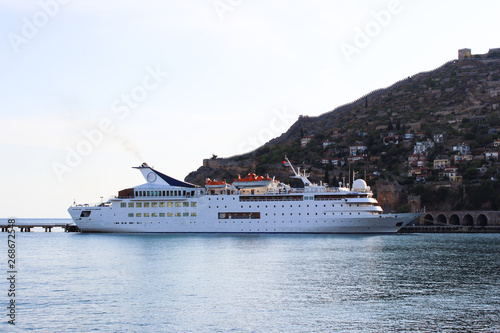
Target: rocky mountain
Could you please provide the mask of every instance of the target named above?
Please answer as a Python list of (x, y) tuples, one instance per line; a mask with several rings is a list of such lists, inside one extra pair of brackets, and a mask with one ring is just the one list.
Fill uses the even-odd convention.
[[(497, 165), (500, 142), (500, 49), (492, 49), (488, 54), (470, 56), (470, 52), (461, 52), (460, 59), (447, 62), (437, 69), (408, 77), (387, 88), (376, 90), (351, 103), (336, 108), (317, 117), (301, 116), (285, 133), (252, 152), (234, 157), (206, 159), (198, 170), (190, 173), (184, 180), (202, 185), (207, 178), (231, 181), (239, 174), (243, 176), (250, 172), (274, 176), (283, 181), (289, 181), (290, 170), (283, 167), (282, 161), (285, 155), (296, 165), (311, 173), (311, 180), (323, 181), (336, 186), (340, 180), (348, 182), (351, 170), (368, 180), (378, 196), (379, 201), (387, 201), (384, 208), (391, 211), (405, 211), (418, 209), (425, 206), (429, 209), (437, 208), (454, 209), (461, 207), (469, 209), (498, 209), (500, 205), (500, 185), (496, 179), (499, 175)], [(483, 194), (490, 193), (486, 199)]]

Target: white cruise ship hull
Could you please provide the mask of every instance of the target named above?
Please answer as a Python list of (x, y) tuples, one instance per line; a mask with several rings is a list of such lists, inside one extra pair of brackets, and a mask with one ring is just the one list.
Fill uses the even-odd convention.
[[(277, 201), (243, 203), (235, 200), (238, 196), (229, 195), (227, 196), (213, 196), (214, 203), (207, 202), (206, 198), (180, 201), (141, 201), (132, 200), (118, 201), (111, 206), (84, 207), (74, 206), (69, 209), (72, 218), (82, 232), (145, 233), (395, 233), (403, 226), (418, 218), (422, 214), (376, 214), (361, 211), (353, 212), (343, 207), (336, 211), (332, 211), (331, 206), (339, 203), (331, 201)], [(141, 202), (140, 208), (128, 206), (132, 203)], [(144, 208), (145, 202), (151, 207), (153, 202), (157, 203), (154, 208)], [(255, 215), (238, 218), (250, 213)], [(167, 207), (168, 202), (172, 202), (172, 207)], [(123, 201), (126, 207), (120, 207)], [(165, 203), (164, 207), (160, 207), (160, 203)], [(228, 212), (232, 212), (234, 216), (229, 216)], [(192, 202), (198, 203), (194, 208)], [(145, 212), (150, 216), (144, 217)], [(186, 207), (182, 206), (186, 202)]]
[[(238, 190), (233, 187), (218, 190), (206, 189), (174, 179), (143, 164), (138, 168), (148, 183), (119, 191), (118, 196), (97, 206), (81, 205), (72, 205), (68, 211), (81, 232), (146, 233), (395, 233), (403, 226), (418, 218), (422, 214), (384, 214), (364, 181), (356, 180), (352, 189), (344, 188), (329, 189), (324, 186), (314, 186), (304, 177), (305, 188), (295, 189), (274, 181), (267, 186), (248, 190)], [(299, 173), (295, 174), (303, 178)]]

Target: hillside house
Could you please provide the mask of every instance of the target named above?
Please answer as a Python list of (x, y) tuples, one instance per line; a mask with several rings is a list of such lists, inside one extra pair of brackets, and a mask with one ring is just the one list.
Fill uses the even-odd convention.
[(498, 151), (486, 151), (484, 154), (486, 160), (492, 160), (490, 159), (498, 160)]
[(495, 127), (491, 127), (488, 131), (488, 134), (493, 135), (491, 134), (496, 134), (500, 133), (500, 126), (493, 126)]
[(342, 131), (339, 129), (333, 129), (332, 132), (332, 137), (337, 138), (342, 136)]
[(397, 145), (399, 142), (400, 137), (397, 135), (391, 135), (383, 138), (383, 141), (384, 145), (395, 144)]
[(341, 167), (345, 165), (345, 161), (343, 159), (339, 158), (334, 158), (332, 159), (331, 160), (331, 164), (335, 167)]
[(471, 161), (473, 160), (473, 156), (469, 154), (465, 154), (467, 155), (454, 155), (454, 161), (455, 163), (463, 161)]
[(434, 142), (429, 140), (421, 142), (417, 142), (414, 146), (414, 149), (413, 154), (422, 154), (426, 153), (427, 150), (433, 148), (434, 146)]
[(451, 181), (461, 181), (462, 179), (462, 178), (458, 173), (458, 167), (446, 167), (440, 174), (441, 177), (449, 179)]
[(364, 161), (366, 157), (365, 155), (352, 155), (354, 156), (349, 156), (348, 158), (348, 162), (351, 163), (357, 162), (360, 161)]
[(312, 136), (306, 136), (302, 138), (301, 137), (300, 144), (301, 142), (301, 147), (303, 148), (307, 146), (307, 144), (309, 144), (312, 140), (313, 139)]
[(449, 166), (450, 166), (450, 161), (447, 159), (435, 159), (433, 163), (433, 168), (436, 169), (444, 169)]
[(466, 144), (459, 143), (458, 145), (454, 146), (453, 146), (452, 150), (455, 152), (457, 152), (462, 155), (465, 155), (470, 154), (471, 150), (469, 145), (464, 145)]
[(364, 145), (352, 145), (354, 146), (349, 146), (349, 154), (350, 156), (354, 156), (363, 154), (363, 153), (368, 147)]
[(416, 132), (415, 136), (417, 139), (421, 139), (425, 138), (425, 133), (420, 131), (418, 132)]
[(408, 161), (411, 168), (421, 168), (425, 166), (428, 160), (426, 156), (424, 155), (418, 154), (414, 154), (409, 156)]
[(444, 140), (444, 134), (434, 134), (433, 137), (434, 142), (437, 143), (442, 143)]
[(324, 149), (328, 148), (330, 145), (334, 145), (336, 143), (328, 141), (324, 141), (322, 144), (323, 148)]

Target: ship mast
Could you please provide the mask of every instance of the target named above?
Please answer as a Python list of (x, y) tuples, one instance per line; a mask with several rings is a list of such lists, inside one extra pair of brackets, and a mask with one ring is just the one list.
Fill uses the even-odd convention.
[(285, 159), (288, 164), (291, 168), (294, 173), (294, 176), (290, 177), (293, 178), (301, 179), (305, 187), (306, 186), (314, 185), (308, 180), (307, 175), (305, 172), (300, 173), (300, 168), (296, 171), (292, 164), (286, 156), (285, 155)]

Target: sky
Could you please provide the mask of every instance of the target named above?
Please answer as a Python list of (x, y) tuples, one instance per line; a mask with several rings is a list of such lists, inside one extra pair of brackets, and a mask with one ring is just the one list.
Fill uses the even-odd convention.
[(0, 0), (0, 217), (35, 218), (68, 217), (67, 208), (73, 203), (99, 203), (123, 189), (145, 183), (140, 171), (131, 168), (145, 162), (162, 172), (181, 180), (214, 154), (227, 157), (248, 152), (285, 132), (301, 115), (317, 116), (416, 73), (431, 70), (456, 57), (459, 48), (471, 48), (473, 54), (482, 54), (500, 46), (499, 0), (462, 1), (458, 0), (359, 0), (343, 1), (321, 0), (300, 1), (294, 0), (143, 0), (100, 1), (96, 0)]

